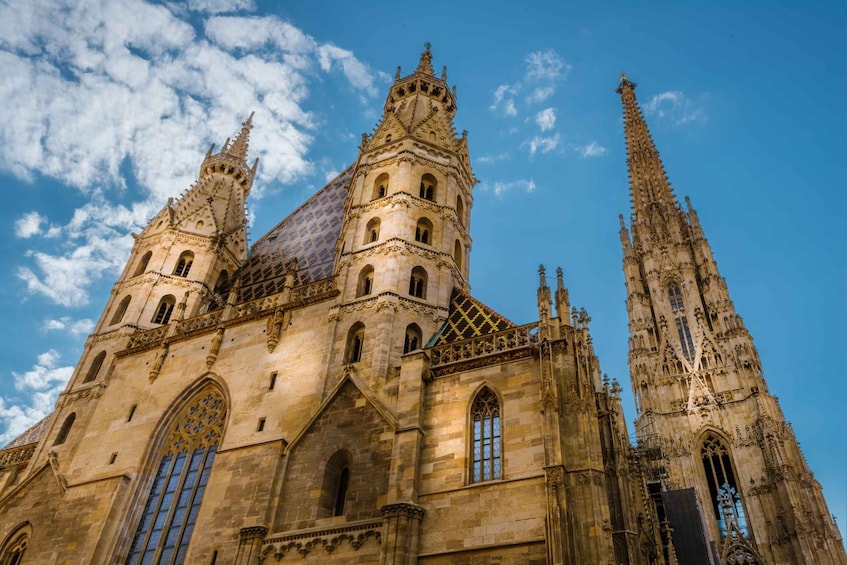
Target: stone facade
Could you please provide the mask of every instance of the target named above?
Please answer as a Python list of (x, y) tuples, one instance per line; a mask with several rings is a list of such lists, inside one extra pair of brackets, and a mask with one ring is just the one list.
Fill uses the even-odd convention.
[[(252, 119), (247, 120), (234, 140), (206, 153), (197, 182), (178, 200), (169, 202), (136, 238), (132, 254), (52, 416), (0, 452), (0, 563), (112, 563), (252, 564), (284, 562), (409, 564), (556, 563), (656, 564), (676, 561), (647, 486), (654, 460), (629, 445), (617, 385), (602, 376), (591, 343), (588, 313), (571, 308), (561, 269), (551, 290), (540, 268), (537, 322), (518, 327), (469, 295), (467, 279), (474, 183), (466, 134), (454, 131), (455, 97), (444, 72), (436, 77), (428, 46), (412, 75), (397, 74), (375, 132), (362, 138), (358, 160), (247, 250), (244, 206), (257, 167), (246, 162)], [(806, 482), (760, 483), (763, 494), (779, 487), (820, 494), (809, 474)], [(783, 441), (791, 435), (780, 419), (768, 420), (767, 436)], [(679, 473), (678, 485), (703, 479)], [(754, 392), (754, 402), (772, 404), (770, 397)], [(735, 431), (725, 437), (747, 442)], [(667, 441), (665, 453), (678, 458)]]

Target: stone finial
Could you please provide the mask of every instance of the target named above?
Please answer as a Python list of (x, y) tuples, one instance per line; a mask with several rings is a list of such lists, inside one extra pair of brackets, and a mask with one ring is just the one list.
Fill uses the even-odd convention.
[(416, 72), (424, 73), (429, 75), (434, 76), (434, 70), (432, 66), (432, 60), (431, 45), (428, 41), (425, 45), (425, 51), (421, 55), (418, 67), (417, 66)]

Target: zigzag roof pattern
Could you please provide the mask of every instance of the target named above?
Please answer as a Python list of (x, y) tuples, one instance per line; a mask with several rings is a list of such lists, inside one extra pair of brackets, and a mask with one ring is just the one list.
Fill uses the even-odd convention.
[(514, 323), (476, 299), (458, 289), (454, 289), (451, 299), (447, 320), (428, 346), (435, 346), (498, 332), (514, 327)]

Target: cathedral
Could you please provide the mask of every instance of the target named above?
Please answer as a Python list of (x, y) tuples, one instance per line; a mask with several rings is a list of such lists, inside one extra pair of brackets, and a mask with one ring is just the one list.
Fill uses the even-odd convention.
[(674, 195), (636, 100), (634, 83), (622, 75), (617, 91), (622, 99), (633, 214), (620, 228), (629, 320), (629, 367), (637, 405), (636, 446), (629, 441), (617, 383), (602, 377), (584, 310), (573, 309), (560, 269), (553, 287), (540, 267), (536, 321), (519, 326), (472, 296), (468, 283), (474, 179), (467, 135), (455, 130), (456, 98), (443, 73), (435, 74), (428, 45), (412, 74), (397, 72), (374, 133), (363, 135), (355, 162), (250, 246), (245, 207), (259, 163), (248, 160), (252, 115), (233, 138), (205, 154), (195, 183), (178, 199), (171, 199), (135, 238), (131, 254), (52, 414), (0, 450), (0, 564), (274, 564), (278, 563), (449, 564), (847, 564), (844, 546), (823, 497), (775, 397), (769, 393), (754, 343), (735, 309), (692, 204), (683, 208)]

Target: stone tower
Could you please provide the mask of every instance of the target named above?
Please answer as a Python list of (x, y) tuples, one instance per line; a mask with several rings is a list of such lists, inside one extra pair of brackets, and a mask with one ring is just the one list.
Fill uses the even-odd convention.
[[(820, 487), (806, 463), (789, 423), (785, 420), (776, 397), (769, 393), (754, 342), (733, 304), (693, 207), (687, 197), (685, 211), (676, 199), (633, 92), (637, 85), (623, 76), (617, 89), (622, 99), (633, 212), (629, 231), (620, 216), (629, 321), (629, 364), (637, 411), (636, 429), (640, 450), (647, 462), (650, 491), (659, 504), (672, 492), (692, 489), (702, 511), (705, 533), (714, 557), (725, 563), (847, 563), (842, 542), (823, 498)], [(666, 508), (670, 525), (674, 526), (671, 508)], [(672, 537), (680, 552), (680, 538)]]

